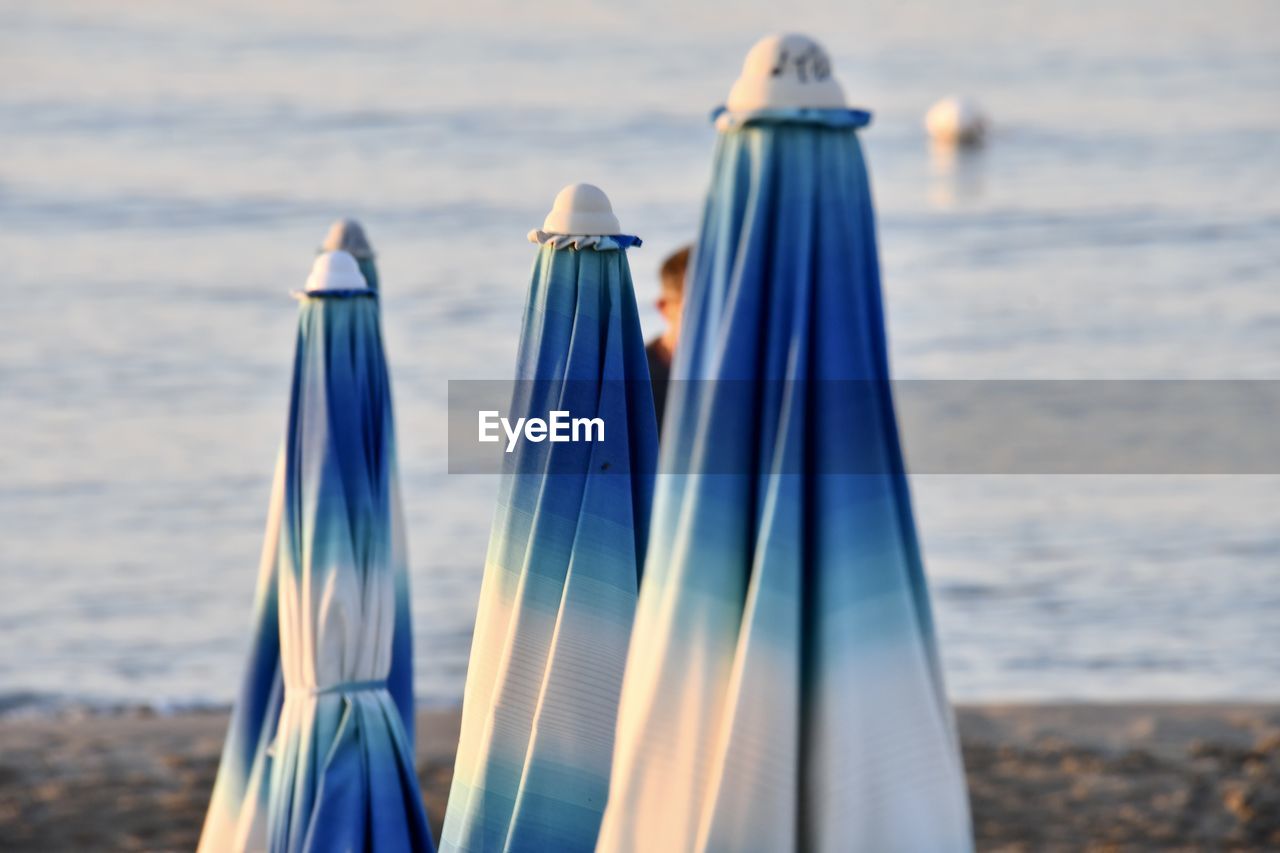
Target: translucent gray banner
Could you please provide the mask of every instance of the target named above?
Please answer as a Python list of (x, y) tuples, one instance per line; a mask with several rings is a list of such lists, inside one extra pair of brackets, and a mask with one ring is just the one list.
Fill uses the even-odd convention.
[[(906, 471), (922, 474), (1208, 474), (1247, 475), (1280, 473), (1280, 382), (1267, 380), (907, 380), (894, 382), (856, 381), (670, 383), (665, 439), (676, 429), (698, 430), (707, 451), (685, 461), (664, 453), (659, 473), (682, 473), (759, 474), (762, 459), (770, 459), (773, 473), (878, 474)], [(449, 473), (573, 473), (581, 471), (595, 423), (574, 422), (601, 419), (604, 441), (616, 443), (626, 412), (601, 415), (596, 406), (600, 399), (623, 400), (638, 390), (619, 383), (458, 380), (449, 381)], [(703, 424), (681, 419), (674, 401), (692, 396), (714, 402), (715, 418)], [(800, 453), (779, 453), (775, 428), (761, 413), (786, 413)], [(516, 427), (510, 404), (516, 395), (521, 413), (548, 421), (545, 434)], [(903, 454), (885, 452), (887, 413), (895, 410)], [(629, 472), (628, 459), (620, 458), (606, 469), (613, 474)], [(491, 413), (489, 439), (481, 441), (482, 412)]]

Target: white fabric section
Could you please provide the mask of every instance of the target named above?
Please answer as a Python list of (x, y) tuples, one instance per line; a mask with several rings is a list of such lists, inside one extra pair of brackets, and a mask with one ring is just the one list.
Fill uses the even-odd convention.
[[(302, 536), (300, 565), (283, 566), (280, 575), (281, 661), (287, 704), (315, 690), (329, 688), (342, 683), (384, 679), (389, 675), (395, 616), (394, 570), (365, 571), (363, 565), (377, 566), (385, 557), (355, 554), (347, 523), (327, 525), (325, 516), (312, 516), (316, 530), (296, 532)], [(319, 455), (301, 460), (301, 464), (316, 466), (316, 470), (300, 470), (303, 507), (317, 507), (320, 488), (328, 476), (321, 469), (329, 460)], [(308, 376), (308, 411), (328, 411), (324, 371), (315, 369)], [(312, 418), (306, 425), (314, 446), (327, 447), (330, 424), (322, 418)], [(315, 561), (317, 547), (323, 543), (327, 552), (324, 562)], [(403, 546), (392, 546), (393, 552), (404, 553)], [(335, 500), (337, 495), (329, 490), (326, 500)], [(333, 511), (333, 507), (320, 506), (321, 511)]]
[[(856, 603), (837, 619), (829, 620), (830, 634), (856, 634), (858, 654), (839, 657), (820, 677), (812, 721), (809, 789), (819, 795), (808, 805), (815, 851), (871, 850), (927, 853), (970, 850), (957, 840), (972, 838), (964, 772), (954, 740), (949, 705), (919, 701), (933, 691), (932, 674), (919, 644), (904, 639), (901, 626), (911, 615), (893, 610), (910, 606), (900, 596), (886, 596)], [(849, 638), (829, 636), (823, 642), (838, 647)], [(868, 692), (862, 685), (876, 685)]]
[[(722, 632), (704, 631), (707, 624), (722, 624), (737, 617), (737, 609), (715, 597), (699, 599), (699, 606), (715, 614), (698, 621), (700, 634), (684, 634), (671, 630), (648, 634), (648, 644), (631, 643), (620, 701), (610, 793), (597, 850), (612, 853), (646, 853), (650, 850), (689, 851), (700, 830), (706, 793), (715, 770), (712, 753), (704, 744), (721, 742), (724, 736), (720, 723), (725, 711), (725, 686), (731, 678), (736, 639)], [(663, 694), (677, 700), (651, 703), (639, 701), (664, 687), (660, 665), (673, 646), (683, 649), (690, 659), (687, 678)], [(640, 828), (622, 815), (664, 815)], [(665, 616), (649, 618), (670, 622), (669, 601), (651, 601), (648, 606), (655, 607)], [(642, 733), (655, 728), (670, 734), (665, 741), (647, 740)], [(638, 774), (627, 771), (643, 764), (649, 772)], [(641, 607), (646, 604), (642, 586)], [(656, 727), (651, 720), (664, 721)]]
[(618, 243), (609, 235), (572, 235), (554, 234), (538, 229), (534, 229), (528, 233), (529, 242), (544, 245), (549, 244), (558, 249), (572, 248), (581, 250), (590, 248), (600, 251), (616, 250), (620, 248)]

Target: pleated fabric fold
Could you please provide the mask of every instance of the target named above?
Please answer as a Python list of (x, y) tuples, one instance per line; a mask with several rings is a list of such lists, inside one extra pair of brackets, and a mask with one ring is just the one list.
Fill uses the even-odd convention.
[(672, 377), (651, 537), (621, 698), (609, 803), (597, 848), (603, 851), (965, 851), (972, 845), (964, 775), (943, 679), (891, 397), (873, 209), (860, 144), (848, 110), (829, 122), (808, 110), (805, 115), (722, 123)]
[(604, 420), (603, 441), (520, 443), (505, 462), (484, 573), (465, 692), (461, 736), (441, 843), (447, 851), (592, 851), (607, 796), (617, 702), (647, 535), (657, 449), (657, 427), (632, 282), (623, 245), (615, 242), (580, 248), (543, 245), (536, 259), (521, 333), (510, 417), (546, 417), (552, 409)]
[[(234, 706), (198, 848), (201, 853), (222, 853), (266, 849), (266, 811), (270, 786), (270, 757), (268, 753), (284, 703), (284, 684), (280, 662), (280, 620), (278, 602), (280, 551), (280, 527), (284, 514), (284, 486), (285, 454), (282, 449), (276, 462), (253, 611), (252, 636), (246, 669)], [(403, 519), (396, 471), (392, 470), (392, 521), (398, 557), (391, 562), (396, 592), (392, 661), (387, 680), (412, 755), (413, 739), (413, 641), (407, 561), (404, 557)], [(375, 288), (376, 276), (361, 265), (361, 271)], [(376, 311), (376, 302), (365, 296), (364, 300)]]
[(365, 295), (305, 295), (301, 308), (290, 412), (284, 452), (284, 500), (279, 547), (278, 601), (284, 701), (272, 750), (267, 835), (272, 851), (433, 851), (415, 771), (413, 748), (389, 684), (395, 639), (398, 577), (406, 571), (405, 537), (400, 507), (391, 394), (375, 298)]

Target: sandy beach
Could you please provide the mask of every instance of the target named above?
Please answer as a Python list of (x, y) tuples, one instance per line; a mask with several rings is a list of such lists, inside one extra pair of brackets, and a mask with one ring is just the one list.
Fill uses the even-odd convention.
[[(958, 713), (980, 850), (996, 851), (1093, 850), (1259, 850), (1280, 848), (1280, 705), (1068, 704), (961, 706)], [(226, 723), (224, 713), (197, 713), (174, 716), (124, 716), (0, 721), (0, 849), (8, 851), (118, 850), (179, 851), (195, 848)], [(447, 794), (459, 721), (457, 712), (423, 710), (418, 721), (418, 769), (433, 829), (438, 833)]]

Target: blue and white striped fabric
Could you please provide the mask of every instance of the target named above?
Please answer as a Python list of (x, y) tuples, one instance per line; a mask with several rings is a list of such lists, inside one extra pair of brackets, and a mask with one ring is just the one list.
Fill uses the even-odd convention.
[(465, 691), (461, 737), (441, 844), (447, 851), (590, 851), (594, 848), (607, 794), (616, 709), (646, 539), (657, 448), (657, 427), (632, 282), (624, 249), (634, 241), (619, 237), (561, 249), (546, 242), (535, 262), (519, 348), (511, 417), (544, 417), (553, 409), (605, 420), (603, 443), (521, 443), (505, 465), (485, 569)]
[[(963, 851), (972, 847), (965, 782), (942, 676), (892, 404), (873, 211), (857, 130), (870, 116), (851, 110), (776, 110), (745, 121), (722, 122), (674, 367), (650, 543), (620, 706), (610, 800), (598, 844), (601, 851)], [(850, 448), (881, 463), (875, 470), (844, 466)]]
[[(201, 851), (330, 849), (330, 844), (352, 837), (352, 849), (431, 850), (413, 770), (412, 648), (405, 541), (396, 469), (390, 389), (374, 298), (368, 291), (303, 297), (288, 434), (276, 470), (258, 586), (254, 638), (249, 665), (233, 714), (200, 844)], [(385, 687), (312, 694), (312, 689), (352, 682), (385, 681)]]
[(283, 504), (284, 452), (280, 452), (275, 471), (254, 607), (253, 635), (248, 664), (233, 711), (198, 849), (199, 853), (265, 849), (268, 750), (274, 736), (283, 698), (283, 684), (280, 673), (277, 564), (280, 526)]
[(397, 604), (397, 578), (405, 563), (404, 531), (399, 502), (391, 393), (374, 295), (368, 290), (305, 295), (301, 310), (289, 421), (284, 451), (284, 509), (281, 523), (279, 577), (280, 652), (285, 695), (273, 749), (268, 810), (268, 839), (271, 850), (420, 851), (433, 849), (416, 777), (412, 745), (389, 687)]

